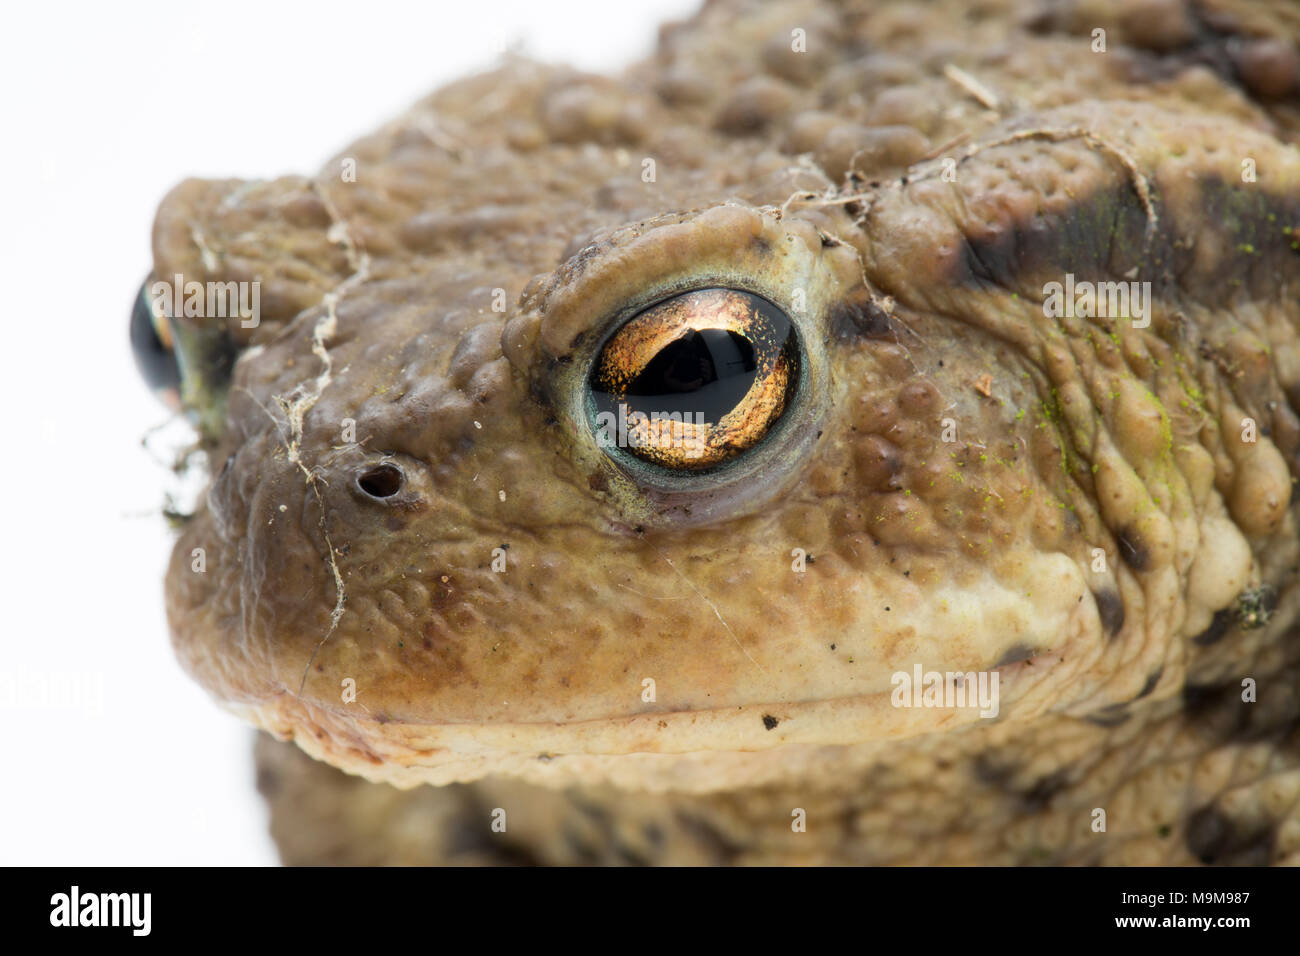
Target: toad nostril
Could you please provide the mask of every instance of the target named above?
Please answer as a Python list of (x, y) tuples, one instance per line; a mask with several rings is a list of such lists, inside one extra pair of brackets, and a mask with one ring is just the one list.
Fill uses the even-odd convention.
[(365, 494), (378, 499), (387, 498), (394, 495), (401, 489), (404, 478), (402, 470), (393, 464), (385, 463), (369, 469), (358, 477), (357, 482), (358, 486)]

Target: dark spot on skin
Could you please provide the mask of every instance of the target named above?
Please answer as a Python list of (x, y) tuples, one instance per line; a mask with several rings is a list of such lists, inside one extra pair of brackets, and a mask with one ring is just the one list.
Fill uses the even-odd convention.
[(1163, 667), (1156, 670), (1149, 675), (1142, 688), (1133, 700), (1139, 700), (1150, 694), (1158, 684), (1163, 674)]
[(604, 833), (613, 836), (613, 822), (610, 812), (603, 807), (574, 798), (573, 803), (576, 808)]
[(679, 825), (693, 841), (705, 849), (716, 865), (731, 865), (739, 855), (742, 848), (707, 820), (683, 813), (677, 813), (676, 818)]
[(1064, 789), (1068, 782), (1068, 772), (1064, 770), (1059, 770), (1041, 778), (1026, 791), (1020, 795), (1026, 807), (1032, 811), (1044, 809), (1050, 802), (1053, 797)]
[[(1279, 750), (1293, 756), (1300, 757), (1300, 715), (1291, 719), (1285, 728), (1278, 736), (1279, 740), (1278, 745)], [(1289, 674), (1293, 685), (1300, 684), (1300, 672), (1293, 670)]]
[(1272, 862), (1275, 838), (1275, 826), (1261, 822), (1235, 821), (1213, 805), (1207, 805), (1188, 817), (1185, 839), (1189, 851), (1205, 865), (1261, 866)]
[(779, 720), (771, 715), (763, 715), (762, 720), (765, 728), (769, 731), (773, 729), (779, 724)]
[(973, 770), (976, 778), (987, 785), (1000, 789), (1004, 789), (1015, 773), (1015, 767), (1010, 763), (988, 753), (980, 753), (973, 762)]
[(1121, 557), (1135, 571), (1142, 572), (1148, 570), (1150, 565), (1150, 554), (1145, 543), (1134, 529), (1128, 528), (1120, 533), (1117, 540)]
[(456, 825), (448, 827), (446, 839), (446, 856), (453, 857), (462, 855), (485, 856), (496, 866), (543, 866), (542, 861), (519, 845), (491, 839), (491, 835), (481, 831), (480, 825), (460, 820)]
[(857, 338), (876, 339), (886, 337), (893, 331), (889, 316), (869, 297), (857, 297), (839, 302), (832, 308), (829, 321), (832, 334), (842, 341)]
[[(1146, 264), (1144, 253), (1146, 211), (1128, 182), (1118, 185), (1108, 184), (1057, 213), (1035, 215), (1005, 228), (991, 229), (980, 235), (968, 237), (953, 277), (956, 284), (984, 287), (1019, 288), (1018, 280), (1025, 275), (1075, 273), (1076, 280), (1108, 278), (1114, 263)], [(1152, 249), (1152, 258), (1158, 260), (1163, 249)]]
[(1116, 704), (1101, 709), (1095, 713), (1085, 716), (1087, 721), (1101, 727), (1113, 727), (1123, 724), (1132, 716), (1128, 713), (1124, 704)]
[(1230, 682), (1222, 685), (1187, 685), (1183, 690), (1184, 712), (1189, 726), (1210, 740), (1224, 742), (1245, 740), (1253, 712), (1252, 707), (1241, 700), (1241, 688), (1239, 683)]
[[(1247, 287), (1272, 281), (1276, 271), (1293, 269), (1292, 238), (1277, 225), (1300, 218), (1300, 200), (1290, 195), (1266, 192), (1255, 185), (1227, 182), (1212, 176), (1197, 181), (1201, 205), (1198, 220), (1217, 230), (1216, 241), (1223, 251), (1208, 268), (1197, 260), (1194, 244), (1180, 241), (1178, 229), (1158, 229), (1148, 238), (1146, 211), (1129, 182), (1109, 183), (1056, 214), (1036, 214), (1009, 227), (969, 237), (950, 278), (954, 284), (1027, 290), (1024, 280), (1030, 276), (1075, 274), (1076, 282), (1121, 281), (1134, 266), (1142, 279), (1150, 278), (1154, 298), (1166, 301), (1189, 294), (1213, 308), (1242, 292), (1242, 276), (1247, 277)], [(1160, 215), (1162, 203), (1158, 193), (1153, 199)]]
[(574, 858), (574, 862), (578, 865), (590, 866), (598, 863), (600, 859), (599, 854), (595, 848), (585, 840), (583, 836), (571, 827), (566, 827), (562, 834), (564, 842)]
[(1108, 589), (1098, 592), (1094, 592), (1094, 598), (1102, 625), (1108, 634), (1113, 638), (1122, 629), (1125, 619), (1125, 608), (1122, 600), (1116, 591)]
[(1189, 684), (1184, 687), (1182, 694), (1185, 712), (1189, 718), (1196, 719), (1203, 717), (1208, 712), (1220, 706), (1224, 696), (1232, 690), (1231, 686), (1195, 685)]
[(623, 865), (645, 867), (650, 865), (650, 860), (638, 851), (622, 843), (616, 842), (613, 846), (615, 855)]
[(647, 843), (653, 848), (657, 849), (663, 846), (665, 840), (665, 836), (662, 829), (659, 825), (652, 823), (643, 825), (642, 834)]
[(508, 866), (540, 866), (544, 862), (523, 846), (510, 842), (505, 834), (498, 834), (491, 831), (489, 823), (491, 809), (478, 799), (475, 791), (467, 785), (453, 784), (445, 789), (458, 795), (460, 805), (445, 834), (444, 852), (448, 858), (464, 854), (487, 857), (493, 864)]
[(1209, 626), (1192, 640), (1198, 646), (1210, 646), (1220, 640), (1227, 632), (1233, 621), (1234, 615), (1233, 609), (1226, 608), (1216, 611)]
[(1017, 643), (1007, 650), (994, 666), (1000, 667), (1022, 662), (1037, 656), (1041, 652), (1023, 643)]

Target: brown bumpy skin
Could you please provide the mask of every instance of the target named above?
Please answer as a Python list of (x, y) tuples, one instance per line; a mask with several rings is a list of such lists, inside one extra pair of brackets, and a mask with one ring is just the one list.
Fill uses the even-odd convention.
[[(661, 32), (658, 53), (616, 80), (520, 61), (446, 87), (304, 179), (183, 183), (164, 201), (154, 234), (157, 275), (262, 282), (261, 324), (203, 324), (239, 354), (231, 380), (189, 392), (226, 398), (206, 441), (214, 469), (208, 498), (183, 530), (167, 579), (168, 616), (180, 661), (219, 701), (288, 744), (262, 739), (257, 760), (286, 863), (959, 863), (1254, 864), (1300, 862), (1300, 547), (1291, 490), (1300, 462), (1300, 16), (1291, 2), (1132, 0), (816, 3), (719, 1)], [(588, 378), (602, 343), (629, 318), (683, 291), (738, 288), (788, 314), (801, 344), (797, 382), (769, 435), (718, 468), (673, 474), (598, 447), (586, 415)], [(897, 678), (919, 669), (999, 682), (994, 709), (904, 698)], [(1052, 308), (1049, 289), (1067, 281), (1147, 290), (1094, 316)]]

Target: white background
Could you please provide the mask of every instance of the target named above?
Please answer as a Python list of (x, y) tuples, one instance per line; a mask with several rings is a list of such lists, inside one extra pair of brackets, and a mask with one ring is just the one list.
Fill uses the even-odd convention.
[[(658, 21), (690, 13), (696, 0), (562, 2), (222, 3), (13, 4), (5, 9), (0, 64), (4, 182), (0, 182), (0, 260), (3, 282), (0, 394), (0, 599), (0, 865), (270, 864), (276, 859), (252, 775), (250, 730), (223, 712), (183, 674), (171, 655), (162, 608), (161, 579), (171, 540), (160, 510), (171, 473), (140, 441), (168, 417), (137, 378), (126, 338), (130, 303), (151, 264), (149, 238), (154, 208), (167, 190), (185, 176), (256, 178), (315, 171), (326, 158), (441, 83), (487, 65), (516, 41), (528, 55), (610, 72), (652, 50)], [(79, 682), (89, 691), (71, 707), (21, 700), (14, 690), (60, 679)]]

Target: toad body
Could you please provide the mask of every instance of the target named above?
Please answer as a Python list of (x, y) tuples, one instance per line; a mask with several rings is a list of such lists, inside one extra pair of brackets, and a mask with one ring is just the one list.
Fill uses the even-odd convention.
[(1271, 863), (1300, 861), (1300, 651), (1293, 477), (1300, 466), (1300, 54), (1300, 15), (1285, 1), (720, 3), (662, 31), (656, 55), (614, 79), (519, 60), (444, 88), (328, 162), (314, 178), (182, 182), (155, 220), (153, 281), (257, 289), (257, 310), (147, 306), (136, 317), (141, 341), (177, 358), (177, 386), (213, 467), (208, 495), (181, 531), (165, 586), (173, 644), (185, 668), (223, 704), (263, 729), (259, 776), (283, 859), (297, 863)]

